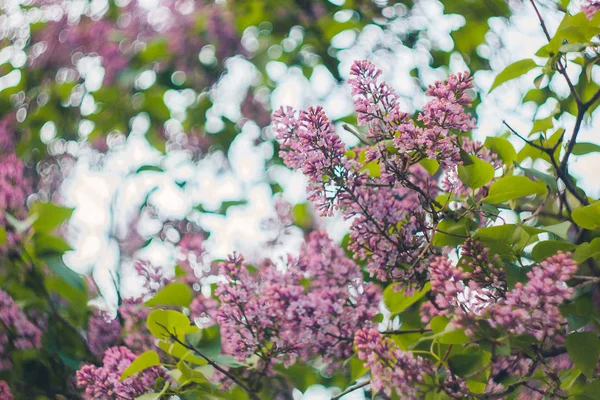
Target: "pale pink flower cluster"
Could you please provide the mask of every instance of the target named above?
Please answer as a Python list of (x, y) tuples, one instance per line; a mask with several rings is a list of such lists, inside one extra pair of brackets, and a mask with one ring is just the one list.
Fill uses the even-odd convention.
[(413, 151), (430, 159), (437, 160), (443, 168), (448, 169), (460, 163), (459, 148), (456, 143), (456, 138), (453, 134), (471, 131), (475, 128), (475, 121), (464, 109), (470, 106), (470, 100), (466, 92), (473, 87), (472, 80), (466, 73), (449, 76), (445, 82), (437, 82), (429, 87), (426, 94), (432, 97), (417, 117), (423, 126), (417, 125), (400, 108), (398, 95), (384, 82), (379, 82), (381, 71), (369, 61), (363, 60), (354, 62), (351, 71), (353, 78), (349, 80), (355, 100), (355, 106), (359, 117), (358, 122), (369, 126), (369, 137), (376, 140), (391, 139), (394, 145), (401, 154)]
[(309, 179), (309, 200), (315, 202), (324, 215), (331, 215), (334, 209), (341, 209), (344, 218), (353, 218), (351, 233), (352, 240), (350, 249), (354, 251), (357, 258), (368, 260), (371, 274), (382, 280), (412, 280), (422, 272), (411, 268), (404, 269), (396, 268), (398, 263), (407, 262), (419, 254), (423, 241), (423, 236), (416, 233), (428, 228), (417, 192), (406, 187), (418, 188), (422, 193), (433, 194), (433, 189), (421, 167), (416, 165), (409, 168), (411, 174), (402, 185), (393, 178), (396, 173), (407, 175), (405, 171), (399, 171), (395, 164), (381, 164), (381, 178), (372, 178), (361, 168), (374, 157), (372, 151), (364, 162), (358, 162), (358, 155), (346, 157), (347, 151), (321, 107), (300, 111), (299, 116), (290, 108), (282, 108), (273, 115), (274, 128), (281, 143), (281, 155), (287, 166), (302, 171)]
[(592, 20), (598, 11), (600, 11), (600, 0), (585, 0), (581, 7), (581, 10), (585, 15), (587, 19)]
[(76, 383), (79, 388), (85, 389), (83, 397), (86, 400), (102, 400), (116, 398), (133, 399), (145, 393), (152, 392), (156, 381), (160, 378), (167, 379), (166, 371), (161, 367), (152, 367), (121, 381), (121, 375), (136, 358), (135, 354), (125, 347), (120, 346), (107, 349), (102, 360), (102, 366), (98, 367), (93, 365), (83, 365), (76, 373)]
[(0, 400), (12, 400), (15, 398), (14, 397), (10, 389), (10, 388), (6, 382), (6, 381), (1, 380), (3, 381), (0, 381)]
[(431, 221), (426, 214), (434, 213), (433, 204), (438, 192), (437, 183), (417, 162), (426, 159), (436, 160), (447, 173), (456, 175), (455, 167), (461, 163), (457, 135), (475, 129), (474, 120), (464, 109), (471, 104), (467, 92), (473, 87), (472, 80), (467, 74), (452, 75), (444, 82), (437, 82), (426, 92), (432, 98), (417, 116), (417, 123), (400, 110), (399, 97), (389, 85), (379, 80), (381, 73), (370, 61), (356, 61), (352, 67), (350, 81), (360, 124), (368, 126), (367, 139), (375, 141), (375, 145), (365, 149), (357, 148), (349, 152), (320, 106), (296, 113), (290, 108), (281, 108), (273, 114), (273, 128), (281, 144), (281, 156), (287, 166), (300, 171), (309, 179), (308, 196), (326, 216), (339, 209), (344, 217), (352, 220), (350, 249), (360, 260), (367, 260), (369, 272), (380, 280), (390, 280), (413, 284), (425, 277), (425, 267), (417, 262), (431, 228)]
[(148, 293), (153, 294), (159, 291), (163, 287), (171, 281), (165, 274), (165, 270), (160, 266), (156, 266), (147, 260), (139, 259), (134, 262), (134, 267), (138, 275), (144, 279), (144, 287)]
[(490, 315), (487, 320), (492, 327), (502, 329), (514, 334), (529, 334), (541, 340), (547, 337), (554, 337), (564, 332), (561, 325), (565, 322), (558, 307), (572, 296), (573, 289), (568, 287), (566, 283), (577, 269), (577, 263), (571, 259), (570, 254), (558, 253), (544, 261), (527, 273), (528, 280), (525, 284), (517, 283), (513, 289), (508, 292), (502, 271), (496, 267), (495, 263), (488, 260), (488, 250), (472, 244), (470, 248), (481, 252), (477, 256), (473, 251), (474, 258), (466, 257), (468, 267), (473, 272), (467, 272), (461, 267), (456, 267), (447, 257), (437, 257), (432, 260), (429, 271), (430, 275), (431, 289), (434, 299), (422, 305), (422, 319), (426, 322), (436, 315), (443, 315), (451, 317), (454, 324), (471, 332), (479, 316)]
[(0, 289), (0, 324), (2, 327), (0, 330), (0, 370), (9, 369), (12, 365), (11, 356), (13, 350), (39, 349), (41, 345), (41, 341), (42, 333), (37, 325), (31, 322), (26, 315), (22, 312), (9, 294)]
[(258, 275), (251, 275), (241, 257), (232, 257), (220, 266), (226, 281), (218, 284), (216, 294), (221, 302), (216, 318), (220, 325), (224, 351), (243, 361), (255, 353), (261, 360), (261, 367), (267, 370), (273, 363), (281, 362), (289, 366), (299, 358), (304, 359), (319, 354), (330, 368), (352, 354), (352, 339), (355, 332), (364, 326), (370, 326), (380, 295), (376, 287), (364, 283), (358, 266), (344, 255), (343, 250), (336, 245), (323, 233), (317, 232), (311, 234), (299, 257), (289, 259), (287, 270), (281, 271), (268, 262), (260, 270)]
[(89, 318), (88, 323), (87, 336), (88, 346), (92, 353), (98, 357), (101, 357), (107, 349), (118, 344), (121, 339), (121, 326), (118, 319), (110, 319), (110, 317), (104, 313), (96, 311)]
[(365, 366), (370, 369), (371, 377), (370, 385), (375, 393), (383, 393), (389, 397), (395, 392), (401, 399), (423, 399), (425, 390), (419, 385), (424, 383), (425, 377), (433, 372), (431, 363), (419, 356), (415, 357), (412, 353), (403, 351), (390, 339), (381, 335), (377, 330), (364, 328), (356, 333), (354, 341), (357, 350), (358, 358), (365, 362)]
[(491, 318), (489, 322), (492, 327), (500, 327), (514, 334), (530, 334), (541, 340), (547, 337), (553, 337), (564, 332), (562, 326), (566, 321), (560, 312), (558, 306), (570, 299), (574, 292), (574, 288), (568, 287), (566, 283), (577, 270), (577, 264), (568, 253), (559, 252), (544, 261), (527, 273), (528, 281), (524, 284), (519, 282), (512, 291), (506, 293), (505, 299), (496, 306), (489, 310)]

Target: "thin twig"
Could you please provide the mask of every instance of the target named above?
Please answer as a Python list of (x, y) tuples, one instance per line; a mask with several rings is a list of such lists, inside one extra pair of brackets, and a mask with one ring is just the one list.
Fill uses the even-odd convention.
[(398, 330), (386, 331), (382, 332), (382, 334), (395, 335), (409, 334), (416, 333), (429, 333), (433, 331), (430, 329), (423, 328), (421, 329), (414, 329)]
[(159, 323), (156, 324), (163, 328), (172, 340), (173, 340), (187, 349), (192, 351), (202, 358), (207, 361), (207, 363), (226, 376), (242, 389), (247, 392), (251, 399), (256, 400), (261, 400), (259, 396), (241, 381), (234, 375), (222, 367), (214, 361), (207, 356), (202, 353), (199, 349), (192, 345), (187, 342), (182, 342), (176, 335), (169, 331), (167, 327)]
[(347, 124), (343, 124), (342, 126), (344, 130), (345, 130), (357, 137), (361, 142), (367, 145), (372, 145), (372, 144), (363, 134), (356, 130), (354, 128)]
[(366, 381), (350, 387), (345, 390), (339, 394), (335, 396), (332, 397), (331, 400), (338, 400), (342, 397), (354, 391), (364, 387), (370, 384), (370, 381)]

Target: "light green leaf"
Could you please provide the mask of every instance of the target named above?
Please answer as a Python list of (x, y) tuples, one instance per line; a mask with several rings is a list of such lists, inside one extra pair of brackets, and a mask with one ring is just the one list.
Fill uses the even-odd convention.
[(508, 139), (500, 137), (488, 137), (485, 142), (486, 147), (494, 152), (499, 155), (505, 165), (510, 166), (516, 160), (517, 154), (513, 146)]
[(189, 306), (193, 298), (193, 293), (188, 285), (180, 282), (174, 282), (164, 287), (160, 290), (150, 299), (145, 304), (150, 307), (157, 306), (172, 306), (185, 307)]
[(532, 129), (530, 133), (531, 134), (539, 132), (544, 132), (552, 128), (553, 126), (553, 118), (554, 117), (550, 116), (544, 119), (536, 120), (535, 119)]
[(600, 152), (600, 145), (594, 143), (584, 142), (579, 142), (581, 143), (576, 143), (573, 148), (572, 154), (575, 155), (583, 155), (595, 152)]
[(492, 165), (474, 156), (470, 156), (472, 164), (466, 166), (462, 165), (458, 166), (458, 174), (463, 183), (472, 189), (476, 189), (484, 186), (493, 179), (495, 170)]
[(430, 290), (431, 286), (429, 282), (427, 282), (421, 291), (415, 291), (413, 295), (409, 296), (404, 296), (405, 290), (396, 291), (395, 289), (397, 285), (393, 284), (387, 286), (383, 294), (385, 306), (393, 313), (400, 313), (415, 303), (425, 295)]
[(194, 325), (192, 325), (188, 317), (182, 313), (172, 310), (154, 310), (147, 316), (147, 326), (149, 330), (156, 338), (163, 339), (169, 338), (172, 335), (178, 335), (198, 331), (198, 328)]
[(418, 162), (430, 175), (433, 175), (438, 171), (439, 167), (439, 163), (435, 160), (428, 159), (424, 159)]
[(143, 353), (137, 357), (121, 375), (120, 381), (123, 381), (128, 378), (139, 372), (151, 367), (161, 365), (159, 355), (154, 351), (150, 350)]
[(590, 205), (581, 207), (573, 210), (572, 215), (573, 221), (579, 226), (585, 229), (591, 230), (600, 228), (600, 201), (595, 202)]
[(567, 352), (577, 367), (589, 378), (593, 378), (595, 369), (598, 363), (600, 355), (600, 340), (594, 332), (576, 332), (567, 336), (566, 343)]
[(591, 242), (587, 243), (583, 243), (578, 246), (573, 255), (573, 259), (580, 263), (585, 261), (590, 258), (595, 258), (600, 257), (600, 238), (594, 238)]
[(524, 176), (506, 176), (493, 183), (490, 188), (489, 194), (482, 202), (495, 204), (504, 202), (526, 196), (533, 195), (544, 195), (548, 192), (545, 184), (541, 182), (536, 182)]
[(41, 258), (42, 257), (56, 255), (61, 255), (68, 251), (73, 250), (62, 238), (40, 232), (34, 233), (33, 239), (35, 250), (36, 255)]
[(497, 75), (490, 89), (490, 93), (497, 87), (506, 82), (519, 77), (525, 74), (538, 66), (533, 59), (524, 59), (524, 60), (520, 60), (508, 66), (501, 72)]
[(3, 226), (1, 226), (0, 229), (0, 245), (2, 245), (6, 244), (7, 239), (7, 235), (6, 228)]
[(65, 221), (69, 219), (73, 213), (74, 209), (61, 206), (51, 203), (36, 203), (31, 206), (30, 213), (32, 215), (37, 215), (37, 219), (32, 224), (33, 228), (38, 232), (48, 233)]

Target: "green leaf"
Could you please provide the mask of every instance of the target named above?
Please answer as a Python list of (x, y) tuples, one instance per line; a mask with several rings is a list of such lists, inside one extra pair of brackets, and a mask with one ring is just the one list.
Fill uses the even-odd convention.
[(530, 133), (531, 134), (539, 132), (544, 132), (552, 128), (553, 126), (553, 118), (554, 117), (550, 116), (544, 119), (536, 120), (535, 119), (532, 129)]
[(504, 202), (526, 196), (533, 195), (544, 195), (548, 192), (545, 184), (541, 182), (537, 182), (523, 176), (506, 176), (493, 183), (490, 188), (488, 196), (482, 202), (495, 204)]
[(525, 59), (516, 62), (508, 66), (501, 72), (497, 75), (490, 89), (490, 93), (497, 87), (506, 82), (519, 77), (525, 74), (538, 66), (533, 59)]
[(474, 228), (474, 221), (464, 218), (458, 221), (455, 221), (450, 218), (445, 218), (438, 224), (436, 232), (433, 237), (433, 245), (440, 247), (451, 246), (455, 246), (464, 242), (468, 236), (471, 229)]
[(591, 230), (600, 228), (600, 200), (590, 205), (581, 207), (580, 207), (572, 211), (572, 218), (575, 223), (582, 228)]
[(421, 291), (415, 291), (413, 295), (409, 296), (404, 296), (405, 289), (398, 291), (395, 290), (397, 285), (393, 284), (387, 286), (383, 294), (385, 306), (393, 313), (400, 313), (415, 303), (425, 295), (430, 290), (431, 286), (429, 282), (427, 282)]
[(180, 282), (175, 282), (165, 286), (155, 294), (152, 298), (145, 302), (146, 305), (151, 307), (158, 306), (172, 306), (185, 307), (189, 306), (193, 298), (193, 293), (188, 285)]
[(595, 333), (591, 332), (576, 332), (567, 336), (566, 343), (567, 352), (577, 367), (589, 378), (593, 378), (595, 369), (597, 365), (600, 354), (600, 341)]
[(549, 225), (542, 228), (544, 231), (549, 232), (554, 234), (560, 238), (566, 240), (568, 240), (568, 231), (572, 225), (570, 221), (566, 221), (561, 223), (553, 225)]
[(463, 377), (472, 373), (482, 368), (488, 362), (491, 357), (490, 353), (476, 349), (468, 350), (462, 354), (456, 354), (448, 358), (448, 362), (453, 373), (459, 376)]
[(582, 142), (580, 143), (576, 143), (573, 148), (572, 154), (575, 155), (583, 155), (595, 152), (600, 152), (600, 145), (593, 143), (586, 142)]
[(150, 332), (157, 338), (162, 339), (166, 339), (173, 335), (177, 335), (199, 331), (196, 326), (191, 324), (189, 318), (185, 315), (183, 313), (172, 310), (154, 310), (147, 316), (147, 326)]
[(435, 160), (428, 159), (424, 159), (418, 162), (430, 175), (433, 175), (438, 171), (439, 167), (439, 163)]
[(469, 340), (467, 335), (464, 333), (464, 329), (457, 328), (450, 324), (448, 318), (443, 316), (436, 316), (430, 321), (430, 326), (434, 335), (429, 338), (435, 338), (439, 343), (444, 344), (463, 344), (468, 343)]
[(120, 380), (123, 381), (128, 378), (139, 372), (151, 367), (161, 365), (160, 359), (158, 355), (155, 351), (150, 350), (143, 353), (136, 358), (123, 372), (121, 376)]
[(152, 165), (143, 165), (135, 172), (138, 173), (146, 171), (163, 172), (165, 171), (161, 168), (162, 167)]
[(579, 43), (568, 43), (560, 46), (559, 51), (562, 53), (576, 52), (580, 52), (585, 50), (587, 46), (587, 44)]
[(565, 252), (574, 250), (577, 246), (577, 245), (570, 243), (559, 241), (551, 240), (543, 241), (536, 244), (532, 251), (532, 257), (535, 262), (540, 262), (551, 256), (555, 254), (559, 251)]
[(493, 179), (495, 170), (492, 165), (474, 156), (470, 156), (472, 164), (466, 166), (462, 165), (458, 166), (458, 174), (463, 183), (472, 189), (476, 189), (484, 186)]
[(587, 243), (583, 243), (578, 246), (573, 255), (574, 260), (575, 260), (579, 263), (583, 262), (590, 258), (595, 258), (600, 257), (600, 238), (594, 238), (591, 242)]
[(61, 255), (68, 251), (73, 250), (63, 239), (46, 233), (36, 232), (33, 237), (34, 246), (36, 255), (41, 258), (46, 256)]
[(0, 226), (0, 245), (2, 245), (6, 244), (7, 238), (7, 234), (6, 229), (4, 226)]
[(376, 178), (380, 177), (381, 173), (381, 167), (378, 161), (377, 160), (373, 160), (363, 166), (360, 170), (363, 171), (367, 171), (367, 172), (371, 177)]
[(527, 168), (519, 166), (520, 169), (529, 174), (539, 179), (545, 183), (552, 193), (556, 194), (558, 191), (557, 179), (555, 177), (538, 170), (537, 169)]
[(177, 369), (182, 372), (180, 380), (183, 386), (184, 385), (191, 382), (196, 383), (207, 383), (208, 381), (204, 374), (197, 370), (190, 368), (182, 358), (177, 364)]
[(31, 206), (30, 213), (32, 215), (37, 215), (37, 219), (32, 224), (33, 228), (38, 232), (48, 233), (65, 221), (69, 219), (73, 213), (74, 209), (56, 205), (52, 203), (36, 203)]
[(46, 257), (44, 260), (50, 269), (71, 286), (81, 291), (85, 290), (85, 285), (82, 276), (77, 273), (64, 265), (60, 256)]
[(485, 141), (485, 146), (492, 151), (499, 155), (505, 165), (510, 166), (516, 160), (517, 154), (513, 146), (508, 139), (500, 137), (488, 137)]

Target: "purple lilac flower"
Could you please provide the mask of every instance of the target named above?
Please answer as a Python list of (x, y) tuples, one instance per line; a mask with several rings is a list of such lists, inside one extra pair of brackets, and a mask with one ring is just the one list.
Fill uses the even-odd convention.
[(0, 370), (8, 369), (12, 366), (11, 353), (13, 349), (17, 350), (32, 349), (32, 348), (39, 349), (41, 345), (41, 338), (42, 334), (39, 328), (28, 319), (26, 315), (22, 312), (8, 293), (0, 290), (0, 320), (4, 329), (0, 329)]
[(419, 385), (424, 382), (425, 375), (432, 373), (432, 367), (428, 361), (418, 356), (414, 357), (411, 352), (405, 352), (398, 348), (391, 339), (382, 336), (376, 329), (362, 329), (355, 334), (354, 343), (357, 349), (358, 358), (365, 362), (365, 366), (371, 370), (371, 387), (375, 393), (382, 392), (387, 396), (391, 396), (393, 391), (403, 399), (414, 399), (423, 398)]
[(152, 367), (122, 381), (120, 379), (122, 374), (135, 359), (136, 355), (124, 346), (109, 348), (104, 354), (103, 365), (99, 367), (92, 365), (84, 365), (81, 369), (76, 372), (76, 383), (78, 387), (84, 390), (83, 398), (86, 400), (99, 400), (109, 398), (120, 398), (133, 399), (145, 393), (152, 392), (156, 380), (160, 378), (167, 379), (166, 371), (161, 367)]
[(90, 350), (99, 358), (108, 348), (116, 345), (121, 339), (121, 326), (118, 319), (110, 319), (105, 313), (99, 312), (94, 312), (90, 317), (88, 321), (87, 339)]
[(587, 0), (581, 5), (581, 10), (585, 15), (587, 19), (592, 20), (598, 11), (600, 11), (600, 0)]
[(217, 315), (221, 330), (224, 350), (242, 361), (253, 354), (258, 354), (269, 363), (282, 362), (286, 365), (291, 365), (299, 358), (305, 360), (315, 355), (320, 355), (328, 368), (332, 369), (352, 354), (352, 338), (357, 329), (370, 325), (380, 298), (380, 292), (375, 286), (364, 284), (359, 266), (345, 256), (344, 252), (323, 233), (314, 231), (310, 236), (297, 259), (289, 258), (287, 271), (280, 271), (273, 264), (267, 263), (258, 276), (250, 274), (241, 257), (231, 257), (228, 262), (221, 265), (221, 272), (226, 278), (226, 282), (218, 284), (216, 294), (221, 302)]
[(1, 382), (0, 380), (0, 400), (13, 400), (14, 398), (9, 386), (8, 386), (7, 382), (2, 380)]

